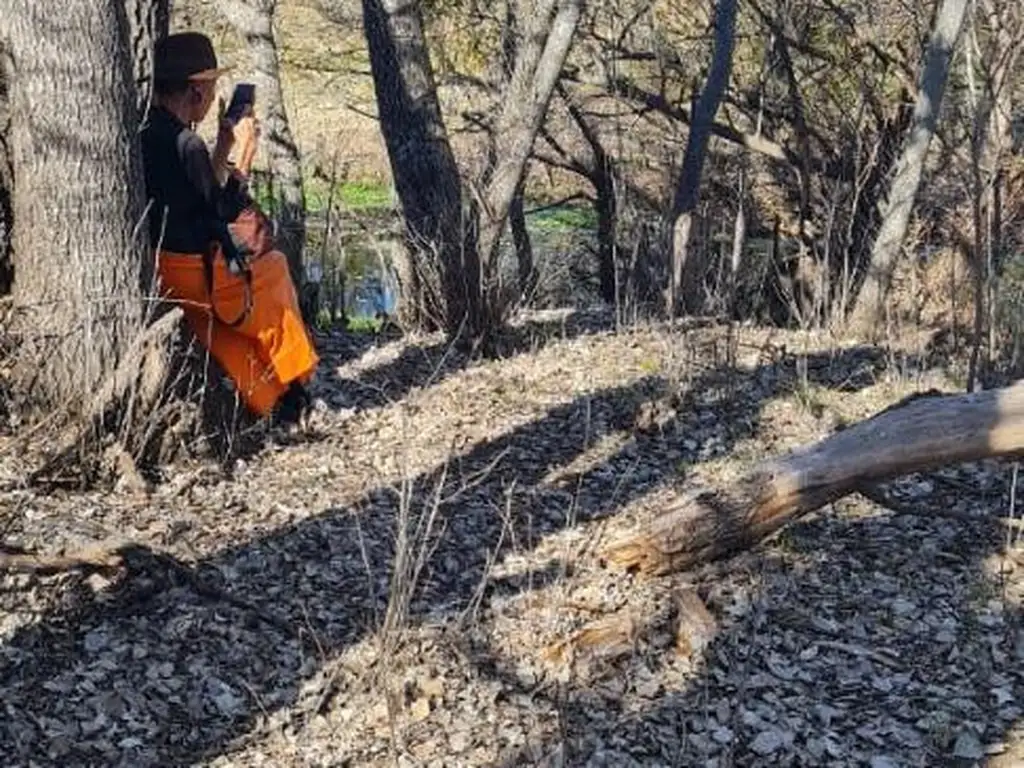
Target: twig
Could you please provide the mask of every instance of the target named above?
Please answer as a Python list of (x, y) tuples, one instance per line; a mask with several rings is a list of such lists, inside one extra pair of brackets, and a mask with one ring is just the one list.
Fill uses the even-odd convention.
[(178, 577), (178, 582), (187, 585), (199, 596), (224, 602), (246, 611), (290, 636), (298, 636), (297, 632), (288, 622), (265, 611), (255, 604), (231, 593), (225, 589), (202, 578), (199, 568), (185, 564), (168, 552), (155, 550), (134, 542), (120, 540), (95, 543), (69, 554), (55, 555), (28, 552), (9, 545), (0, 545), (0, 571), (26, 572), (45, 575), (77, 570), (90, 573), (125, 569), (129, 574), (151, 570), (154, 564), (163, 567), (168, 573)]

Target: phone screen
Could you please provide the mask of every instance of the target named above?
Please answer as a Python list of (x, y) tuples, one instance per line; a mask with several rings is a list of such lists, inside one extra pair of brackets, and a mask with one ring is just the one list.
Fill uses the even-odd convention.
[(253, 104), (255, 96), (255, 85), (250, 83), (238, 83), (235, 87), (232, 96), (231, 101), (226, 111), (225, 116), (230, 122), (236, 122), (241, 118), (246, 106)]

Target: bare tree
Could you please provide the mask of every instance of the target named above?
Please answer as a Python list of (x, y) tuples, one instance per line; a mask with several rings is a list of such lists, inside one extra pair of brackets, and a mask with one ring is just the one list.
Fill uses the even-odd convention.
[[(569, 51), (580, 12), (580, 0), (536, 0), (525, 24), (516, 27), (515, 56), (496, 116), (489, 128), (495, 145), (477, 180), (462, 184), (441, 113), (419, 3), (394, 0), (363, 0), (364, 20), (381, 124), (398, 193), (413, 241), (419, 244), (420, 262), (424, 255), (437, 254), (444, 300), (440, 315), (449, 333), (463, 333), (474, 345), (486, 344), (489, 333), (500, 320), (503, 308), (498, 292), (498, 253), (501, 239), (554, 87)], [(417, 292), (438, 308), (442, 296), (425, 291), (421, 277)], [(415, 271), (424, 272), (422, 262)]]
[(970, 392), (979, 380), (984, 380), (995, 350), (997, 286), (1004, 259), (1003, 214), (1003, 189), (1008, 172), (1007, 161), (1013, 142), (1011, 126), (1013, 89), (1011, 77), (1024, 45), (1024, 13), (1018, 3), (986, 0), (972, 5), (972, 13), (965, 38), (964, 59), (970, 122), (970, 194), (973, 237), (969, 248), (964, 244), (974, 275), (974, 298), (975, 304), (974, 335), (966, 387)]
[(537, 0), (515, 48), (515, 59), (508, 85), (503, 94), (501, 109), (496, 121), (495, 142), (500, 149), (495, 161), (483, 174), (485, 189), (480, 201), (483, 215), (480, 224), (480, 251), (486, 262), (493, 262), (511, 203), (532, 150), (534, 140), (542, 124), (549, 101), (570, 48), (580, 13), (581, 0)]
[[(509, 226), (512, 236), (516, 254), (519, 291), (525, 302), (529, 301), (535, 292), (538, 278), (531, 241), (527, 225), (525, 209), (525, 185), (527, 174), (524, 169), (517, 186), (509, 207)], [(501, 51), (503, 87), (507, 85), (514, 73), (517, 41), (517, 20), (513, 0), (505, 0), (504, 15), (501, 31), (502, 40)], [(497, 147), (492, 133), (490, 148), (492, 155), (489, 162), (493, 164), (496, 160)]]
[(272, 185), (277, 194), (274, 211), (278, 226), (278, 245), (287, 256), (293, 281), (298, 288), (305, 283), (302, 258), (305, 239), (305, 203), (301, 157), (290, 127), (282, 91), (279, 60), (273, 22), (277, 0), (223, 0), (216, 5), (246, 43), (252, 62), (255, 81), (258, 87), (257, 114), (261, 123), (263, 144), (266, 148)]
[(922, 177), (925, 159), (938, 122), (939, 112), (947, 82), (952, 54), (964, 22), (967, 0), (942, 0), (937, 12), (925, 55), (910, 132), (906, 138), (886, 202), (881, 228), (875, 240), (867, 273), (849, 319), (850, 327), (858, 332), (870, 334), (877, 333), (895, 268), (907, 230)]
[(701, 177), (708, 143), (714, 118), (728, 84), (731, 72), (737, 10), (737, 0), (718, 0), (715, 12), (715, 38), (711, 66), (706, 83), (694, 105), (683, 165), (677, 185), (670, 216), (671, 230), (671, 262), (670, 279), (666, 294), (666, 310), (671, 317), (675, 314), (679, 302), (684, 270), (687, 260), (694, 213), (698, 203)]
[[(463, 223), (462, 184), (441, 111), (419, 3), (400, 0), (362, 0), (363, 17), (380, 121), (395, 185), (405, 220), (410, 260), (402, 288), (402, 321), (421, 326), (441, 321), (449, 332), (457, 332), (466, 320), (473, 324), (479, 322), (480, 271), (474, 233)], [(426, 276), (428, 260), (436, 260), (443, 296), (434, 291)]]

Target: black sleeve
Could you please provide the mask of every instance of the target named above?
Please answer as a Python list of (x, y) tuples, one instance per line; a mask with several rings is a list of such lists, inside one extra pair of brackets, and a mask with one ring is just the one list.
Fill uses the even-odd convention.
[(199, 136), (189, 131), (183, 131), (180, 138), (179, 150), (181, 159), (187, 178), (199, 193), (204, 203), (204, 218), (209, 239), (218, 241), (229, 258), (236, 258), (240, 255), (228, 228), (228, 222), (238, 213), (230, 211), (230, 200), (237, 197), (237, 180), (232, 178), (225, 187), (221, 188), (216, 179), (209, 152), (205, 144)]

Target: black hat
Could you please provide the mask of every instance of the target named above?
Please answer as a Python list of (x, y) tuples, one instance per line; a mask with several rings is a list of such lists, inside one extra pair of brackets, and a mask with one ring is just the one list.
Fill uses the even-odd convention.
[(154, 79), (158, 81), (173, 82), (193, 80), (215, 80), (231, 67), (219, 68), (216, 55), (212, 43), (208, 37), (198, 32), (185, 32), (169, 35), (156, 43), (154, 55)]

